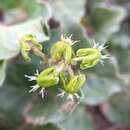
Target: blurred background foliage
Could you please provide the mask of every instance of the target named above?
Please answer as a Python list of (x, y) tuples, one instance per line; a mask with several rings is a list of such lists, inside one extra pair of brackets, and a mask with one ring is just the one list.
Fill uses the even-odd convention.
[[(98, 123), (102, 124), (106, 120), (110, 127), (117, 124), (129, 124), (130, 122), (130, 67), (130, 0), (77, 0), (79, 1), (71, 0), (0, 0), (0, 87), (0, 130), (78, 130), (107, 130), (103, 127), (98, 127)], [(47, 95), (43, 101), (37, 93), (28, 94), (30, 84), (24, 76), (26, 74), (32, 75), (38, 67), (39, 71), (45, 66), (42, 66), (37, 58), (33, 56), (30, 64), (23, 61), (19, 52), (19, 45), (18, 41), (20, 37), (26, 33), (33, 33), (37, 35), (39, 40), (43, 40), (42, 44), (44, 44), (44, 50), (47, 54), (52, 44), (59, 40), (61, 34), (63, 33), (68, 36), (72, 34), (72, 39), (80, 41), (74, 45), (74, 49), (86, 47), (92, 47), (92, 41), (94, 38), (96, 42), (104, 43), (108, 46), (106, 52), (111, 54), (111, 59), (105, 62), (103, 66), (99, 64), (93, 69), (90, 69), (85, 72), (87, 76), (87, 82), (83, 87), (84, 97), (80, 104), (71, 102), (64, 99), (60, 99), (55, 95), (59, 91), (56, 89), (51, 89), (47, 91)], [(100, 114), (104, 116), (103, 122), (100, 118), (96, 118), (97, 114), (91, 114), (96, 111), (100, 110)], [(44, 42), (45, 37), (50, 37), (49, 42)], [(92, 110), (88, 109), (91, 107), (93, 108)], [(124, 128), (123, 130), (128, 130)], [(119, 129), (111, 129), (115, 130)]]

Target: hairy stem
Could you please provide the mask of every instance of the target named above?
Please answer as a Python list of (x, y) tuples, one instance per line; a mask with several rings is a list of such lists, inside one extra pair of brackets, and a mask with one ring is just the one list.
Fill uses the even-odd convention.
[(48, 62), (48, 57), (39, 49), (33, 46), (32, 50), (37, 56), (41, 57), (41, 58), (44, 62), (46, 65)]
[(29, 46), (30, 46), (32, 51), (33, 51), (35, 55), (39, 56), (42, 60), (42, 62), (43, 60), (46, 65), (48, 63), (48, 59), (47, 55), (42, 52), (42, 51), (31, 43), (31, 41), (28, 41)]

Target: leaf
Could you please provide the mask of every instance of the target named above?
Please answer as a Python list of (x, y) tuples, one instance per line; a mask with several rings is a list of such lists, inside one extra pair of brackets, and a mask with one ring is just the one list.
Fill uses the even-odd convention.
[(55, 124), (49, 123), (43, 126), (38, 126), (34, 128), (30, 129), (27, 130), (64, 130)]
[(126, 48), (116, 47), (118, 48), (113, 47), (112, 51), (113, 55), (114, 53), (117, 59), (117, 61), (119, 65), (119, 69), (121, 74), (130, 74), (130, 70), (129, 72), (130, 68), (130, 54), (129, 47), (125, 49)]
[(37, 37), (39, 41), (45, 41), (49, 39), (49, 37), (44, 35), (43, 30), (42, 32), (42, 27), (40, 21), (41, 23), (41, 17), (39, 17), (33, 20), (27, 21), (27, 22), (16, 25), (11, 26), (7, 27), (3, 26), (0, 26), (0, 39), (1, 37), (0, 46), (0, 60), (7, 59), (9, 59), (17, 55), (19, 52), (20, 47), (19, 46), (19, 41), (20, 37), (26, 34), (31, 33), (36, 34)]
[(90, 71), (90, 70), (86, 73), (87, 81), (83, 88), (84, 98), (82, 101), (90, 105), (96, 105), (100, 104), (105, 101), (109, 99), (113, 94), (118, 93), (123, 90), (122, 86), (124, 82), (123, 79), (122, 80), (119, 72), (117, 63), (113, 63), (115, 62), (113, 59), (113, 62), (107, 61), (105, 61), (105, 63), (103, 67), (100, 66), (102, 65), (98, 65)]
[[(27, 101), (29, 97), (25, 83), (23, 79), (24, 79), (24, 73), (25, 73), (22, 68), (18, 70), (19, 67), (21, 67), (17, 65), (19, 64), (15, 64), (11, 63), (10, 64), (7, 69), (7, 77), (4, 84), (2, 86), (0, 93), (0, 122), (3, 122), (4, 127), (8, 126), (10, 129), (15, 127), (15, 126), (19, 125), (22, 119), (22, 112), (23, 108)], [(20, 74), (21, 72), (21, 76)]]
[(6, 79), (4, 83), (0, 89), (0, 121), (2, 125), (3, 123), (3, 127), (7, 127), (14, 129), (14, 127), (16, 127), (21, 124), (22, 118), (23, 120), (23, 115), (22, 115), (24, 108), (30, 99), (31, 101), (32, 99), (32, 98), (31, 94), (28, 93), (29, 89), (29, 85), (30, 85), (26, 78), (23, 76), (26, 74), (33, 74), (35, 71), (37, 67), (41, 63), (37, 62), (40, 60), (35, 60), (35, 63), (34, 60), (29, 64), (24, 63), (21, 59), (13, 60), (11, 60), (7, 67), (7, 75)]
[(127, 15), (125, 19), (124, 18), (124, 22), (122, 22), (121, 26), (119, 31), (110, 36), (110, 39), (109, 37), (108, 41), (112, 46), (113, 48), (118, 47), (122, 47), (120, 48), (127, 49), (129, 47), (130, 43), (130, 38), (129, 37), (130, 33), (129, 29), (130, 25), (128, 20), (129, 16), (128, 17), (129, 13), (128, 11), (127, 14)]
[(86, 35), (85, 32), (84, 33), (80, 24), (76, 22), (74, 18), (66, 14), (63, 14), (65, 15), (61, 18), (64, 22), (64, 26), (63, 30), (66, 35), (68, 34), (68, 36), (72, 34), (72, 39), (76, 41), (77, 39), (78, 42), (74, 44), (76, 45), (72, 46), (77, 50), (79, 48), (90, 47), (90, 43), (89, 40), (88, 40)]
[(24, 9), (28, 14), (30, 18), (31, 17), (36, 18), (38, 16), (43, 16), (41, 17), (45, 19), (43, 20), (49, 20), (47, 19), (51, 17), (51, 13), (49, 7), (45, 4), (43, 4), (45, 3), (39, 0), (32, 0), (30, 1), (26, 0), (22, 0), (21, 3), (20, 8)]
[(90, 15), (91, 16), (86, 17), (87, 21), (94, 30), (95, 34), (94, 33), (94, 38), (99, 39), (97, 40), (103, 41), (107, 39), (111, 34), (119, 30), (121, 21), (123, 20), (126, 15), (126, 13), (124, 9), (122, 7), (118, 6), (112, 6), (108, 7), (105, 5), (101, 4), (97, 6), (96, 6)]
[[(11, 15), (11, 12), (16, 11), (15, 13), (19, 10), (24, 10), (24, 14), (25, 12), (27, 16), (30, 17), (34, 17), (34, 16), (36, 17), (42, 13), (42, 15), (46, 16), (48, 15), (48, 11), (47, 7), (43, 6), (41, 6), (37, 0), (30, 0), (32, 1), (28, 0), (18, 0), (20, 1), (14, 0), (3, 0), (5, 1), (0, 0), (0, 8), (3, 12), (4, 10), (5, 15), (7, 14), (5, 13), (10, 13)], [(21, 16), (23, 15), (22, 13)]]
[(118, 25), (124, 17), (125, 15), (125, 11), (120, 7), (109, 7), (109, 8), (101, 6), (102, 7), (97, 7), (93, 13), (92, 12), (91, 19), (90, 17), (93, 27), (98, 31), (104, 31), (102, 30), (107, 29), (106, 31), (110, 33), (110, 32), (114, 32), (117, 31), (118, 27)]
[[(58, 12), (57, 11), (59, 7), (62, 8), (63, 11), (67, 13), (71, 16), (75, 18), (77, 22), (78, 21), (79, 22), (81, 16), (83, 15), (84, 11), (84, 6), (86, 1), (84, 0), (82, 0), (75, 2), (75, 0), (48, 0), (48, 1), (50, 5), (50, 7), (51, 5), (53, 9), (57, 9), (53, 11), (56, 11), (54, 12), (53, 13), (55, 17), (55, 13), (57, 12), (58, 14)], [(63, 12), (59, 12), (61, 15), (62, 13)]]
[(1, 88), (0, 95), (0, 112), (1, 116), (0, 119), (2, 123), (3, 121), (6, 127), (7, 123), (9, 125), (7, 126), (11, 128), (16, 126), (21, 122), (22, 118), (21, 111), (24, 104), (26, 103), (27, 95), (24, 94), (26, 90), (25, 89), (13, 88), (14, 87), (10, 85), (6, 86), (5, 85)]
[(126, 4), (130, 1), (128, 0), (123, 0), (125, 1), (119, 0), (114, 1), (118, 4), (126, 6), (124, 5)]
[(110, 79), (106, 78), (108, 77), (105, 78), (99, 77), (96, 75), (88, 75), (87, 77), (87, 81), (88, 81), (84, 87), (83, 89), (84, 97), (83, 102), (84, 102), (90, 105), (97, 105), (102, 103), (103, 102), (108, 100), (113, 94), (118, 93), (121, 91), (121, 86), (118, 82), (118, 81)]
[(66, 130), (94, 130), (90, 121), (90, 118), (88, 113), (86, 112), (85, 107), (83, 104), (80, 104), (75, 110), (62, 124)]
[(0, 8), (2, 9), (6, 9), (15, 8), (21, 3), (21, 0), (20, 1), (20, 2), (15, 0), (3, 0), (5, 1), (0, 0)]
[(84, 12), (84, 6), (86, 1), (84, 0), (82, 0), (75, 2), (75, 0), (61, 0), (63, 1), (61, 6), (64, 6), (62, 8), (67, 11), (68, 11), (69, 15), (70, 15), (75, 18), (78, 23), (80, 19)]
[(64, 120), (64, 118), (65, 118), (75, 109), (78, 104), (74, 103), (71, 101), (67, 101), (66, 99), (62, 99), (56, 96), (57, 93), (53, 88), (52, 92), (50, 88), (47, 93), (49, 94), (43, 99), (45, 100), (40, 99), (40, 98), (35, 100), (33, 103), (33, 101), (29, 101), (27, 105), (27, 107), (30, 106), (31, 106), (31, 109), (28, 111), (26, 111), (26, 107), (24, 113), (23, 114), (25, 119), (31, 124), (40, 125), (44, 125), (48, 123), (58, 123)]
[(129, 123), (130, 121), (130, 117), (129, 119), (130, 115), (130, 103), (129, 105), (130, 99), (129, 94), (122, 92), (124, 93), (117, 94), (111, 97), (108, 103), (107, 104), (107, 110), (104, 112), (108, 119), (113, 122), (116, 123)]
[(124, 49), (127, 49), (129, 47), (130, 43), (130, 41), (129, 34), (128, 34), (125, 32), (121, 30), (119, 32), (115, 33), (110, 37), (109, 42), (110, 43), (111, 43), (113, 47), (120, 47)]
[[(79, 22), (80, 22), (78, 18), (78, 20), (74, 17), (73, 16), (72, 14), (71, 16), (71, 10), (65, 6), (63, 1), (58, 1), (56, 0), (56, 2), (53, 2), (49, 3), (49, 5), (52, 10), (53, 11), (50, 11), (54, 13), (52, 14), (54, 19), (58, 20), (60, 24), (60, 32), (58, 33), (63, 34), (65, 34), (67, 36), (71, 36), (72, 34), (72, 39), (75, 40), (79, 40), (79, 42), (74, 45), (74, 47), (75, 49), (83, 47), (87, 47), (91, 45), (90, 44), (87, 38), (86, 39), (86, 35), (82, 28), (82, 27)], [(68, 2), (70, 1), (66, 1), (64, 2)]]
[(46, 94), (44, 99), (43, 100), (39, 94), (38, 95), (39, 89), (37, 92), (33, 93), (29, 93), (30, 87), (28, 87), (36, 83), (34, 82), (30, 83), (24, 76), (26, 74), (30, 75), (34, 75), (36, 69), (41, 70), (43, 69), (43, 66), (41, 66), (39, 60), (32, 60), (31, 63), (25, 63), (20, 59), (15, 60), (11, 60), (10, 64), (8, 65), (7, 72), (7, 77), (5, 82), (2, 86), (0, 93), (0, 120), (1, 122), (5, 122), (4, 124), (9, 127), (12, 128), (17, 127), (21, 122), (23, 118), (27, 120), (28, 120), (29, 124), (44, 125), (48, 123), (55, 123), (59, 122), (69, 115), (75, 108), (78, 104), (70, 101), (67, 101), (66, 98), (64, 99), (58, 97), (57, 94), (59, 94), (58, 87), (51, 88), (46, 90)]
[(6, 61), (0, 61), (0, 87), (2, 85), (5, 79), (6, 74), (5, 70), (6, 72), (6, 63), (7, 65)]

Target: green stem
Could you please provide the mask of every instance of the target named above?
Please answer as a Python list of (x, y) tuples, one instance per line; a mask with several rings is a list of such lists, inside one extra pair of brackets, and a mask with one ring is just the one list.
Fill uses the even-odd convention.
[(79, 57), (73, 58), (73, 61), (80, 61), (84, 59), (86, 57), (83, 56)]
[(41, 58), (44, 62), (46, 65), (48, 63), (48, 59), (47, 55), (43, 53), (40, 49), (35, 46), (29, 41), (28, 43), (31, 48), (31, 49), (34, 53), (36, 55), (40, 57), (41, 57)]
[(48, 62), (48, 57), (39, 49), (35, 47), (33, 47), (32, 50), (37, 56), (41, 57), (41, 58), (44, 62), (46, 65)]

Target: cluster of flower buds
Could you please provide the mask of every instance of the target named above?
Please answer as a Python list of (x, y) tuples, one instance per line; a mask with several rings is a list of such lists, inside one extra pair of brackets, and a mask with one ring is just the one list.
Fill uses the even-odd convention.
[(34, 48), (35, 47), (39, 49), (40, 50), (42, 50), (42, 46), (38, 41), (37, 43), (36, 35), (32, 34), (28, 34), (24, 36), (20, 39), (20, 45), (21, 53), (23, 56), (25, 60), (30, 61), (29, 52), (33, 50)]
[[(30, 92), (33, 92), (39, 89), (40, 89), (40, 92), (39, 92), (42, 96), (43, 99), (44, 95), (44, 90), (49, 87), (54, 87), (59, 86), (56, 84), (60, 84), (61, 88), (60, 88), (62, 91), (58, 96), (62, 97), (66, 95), (68, 96), (68, 99), (75, 100), (73, 99), (78, 99), (82, 98), (78, 95), (78, 93), (81, 89), (86, 81), (86, 77), (85, 74), (80, 73), (78, 67), (77, 69), (73, 69), (73, 67), (78, 65), (76, 64), (80, 64), (80, 69), (84, 69), (91, 68), (98, 64), (99, 62), (103, 63), (103, 59), (109, 58), (108, 57), (108, 55), (103, 55), (101, 50), (105, 49), (104, 45), (94, 44), (95, 45), (91, 48), (86, 48), (78, 49), (75, 53), (72, 46), (75, 42), (71, 40), (71, 37), (67, 38), (61, 36), (61, 39), (52, 46), (50, 51), (51, 55), (50, 60), (51, 65), (49, 64), (47, 68), (42, 70), (40, 73), (38, 72), (33, 76), (31, 76), (25, 75), (25, 77), (29, 78), (29, 82), (34, 80), (36, 81), (36, 85), (32, 86)], [(28, 53), (32, 48), (42, 50), (42, 48), (41, 44), (36, 41), (36, 37), (34, 35), (30, 34), (22, 37), (20, 41), (21, 48), (21, 52), (24, 57), (24, 58), (29, 59)], [(44, 55), (45, 55), (42, 51), (40, 52)]]

